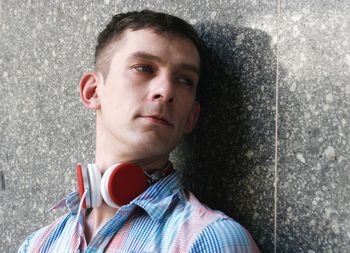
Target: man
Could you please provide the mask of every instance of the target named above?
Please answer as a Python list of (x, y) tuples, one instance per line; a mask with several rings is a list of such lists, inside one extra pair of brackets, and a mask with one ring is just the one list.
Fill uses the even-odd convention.
[[(196, 99), (196, 92), (200, 77), (202, 63), (200, 42), (192, 26), (180, 19), (171, 15), (145, 10), (116, 15), (99, 36), (95, 57), (95, 71), (84, 74), (80, 82), (80, 98), (85, 107), (96, 110), (96, 153), (95, 164), (89, 165), (87, 169), (78, 166), (79, 195), (76, 191), (56, 205), (56, 209), (64, 204), (69, 208), (69, 213), (29, 236), (20, 248), (18, 252), (259, 252), (247, 230), (219, 211), (214, 211), (203, 205), (188, 191), (181, 186), (179, 173), (172, 169), (168, 156), (185, 134), (189, 134), (195, 126), (199, 115), (200, 107)], [(118, 199), (119, 195), (139, 187), (142, 182), (146, 182), (142, 177), (147, 178), (146, 187), (128, 199)], [(132, 182), (136, 174), (140, 176), (140, 181)], [(115, 193), (120, 184), (124, 187), (119, 193)], [(123, 173), (127, 176), (120, 180), (121, 176), (115, 176)], [(118, 181), (107, 181), (114, 176)]]

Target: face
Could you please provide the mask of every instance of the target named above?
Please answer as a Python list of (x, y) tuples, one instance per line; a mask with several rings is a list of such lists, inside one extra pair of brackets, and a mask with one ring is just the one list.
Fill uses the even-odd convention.
[(140, 156), (161, 156), (168, 155), (176, 146), (184, 134), (191, 132), (197, 121), (199, 110), (199, 105), (195, 100), (196, 89), (199, 77), (199, 56), (196, 48), (189, 39), (162, 36), (149, 29), (134, 31), (127, 30), (118, 42), (109, 66), (109, 72), (105, 79), (101, 77), (96, 90), (100, 103), (100, 107), (97, 111), (97, 127), (103, 132), (103, 140), (107, 146), (126, 152), (132, 152)]

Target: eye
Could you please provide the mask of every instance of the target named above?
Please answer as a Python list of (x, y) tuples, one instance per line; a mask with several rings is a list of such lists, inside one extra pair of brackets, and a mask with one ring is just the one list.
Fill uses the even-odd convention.
[(154, 71), (152, 67), (148, 65), (136, 65), (138, 66), (134, 66), (134, 69), (140, 72), (153, 73)]
[(192, 87), (194, 84), (193, 80), (189, 78), (184, 76), (179, 76), (181, 77), (178, 77), (175, 79), (183, 85), (188, 87)]

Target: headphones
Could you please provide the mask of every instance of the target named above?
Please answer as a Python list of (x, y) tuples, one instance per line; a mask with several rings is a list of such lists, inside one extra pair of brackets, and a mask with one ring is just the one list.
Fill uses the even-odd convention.
[(106, 170), (102, 176), (97, 164), (89, 164), (85, 167), (78, 163), (76, 170), (80, 199), (83, 201), (82, 208), (99, 207), (102, 203), (102, 199), (110, 206), (114, 208), (118, 208), (121, 206), (128, 204), (147, 189), (151, 185), (157, 181), (173, 172), (174, 170), (171, 162), (169, 161), (167, 165), (163, 170), (159, 170), (149, 175), (137, 165), (129, 163), (118, 163), (111, 166)]

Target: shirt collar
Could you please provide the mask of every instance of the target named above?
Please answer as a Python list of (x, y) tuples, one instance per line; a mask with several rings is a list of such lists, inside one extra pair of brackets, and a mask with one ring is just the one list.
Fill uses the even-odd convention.
[(80, 198), (78, 190), (77, 190), (73, 192), (69, 194), (69, 195), (62, 199), (50, 208), (49, 211), (56, 210), (54, 209), (59, 209), (65, 207), (67, 207), (72, 214), (76, 214), (79, 208), (80, 200)]
[(131, 204), (135, 204), (143, 209), (149, 214), (152, 219), (157, 220), (163, 217), (165, 213), (169, 208), (171, 204), (176, 198), (179, 192), (183, 187), (181, 183), (181, 175), (176, 171), (169, 175), (152, 185), (143, 193), (138, 197), (131, 202)]
[[(176, 196), (183, 187), (181, 181), (181, 176), (179, 172), (176, 171), (158, 181), (149, 187), (148, 189), (135, 199), (127, 206), (132, 205), (136, 205), (142, 208), (149, 214), (152, 219), (157, 220), (163, 217), (163, 216), (168, 209), (170, 205), (175, 199)], [(76, 214), (79, 208), (80, 199), (78, 191), (74, 191), (65, 198), (61, 200), (49, 209), (50, 211), (64, 207), (68, 207), (68, 208), (72, 214)]]

